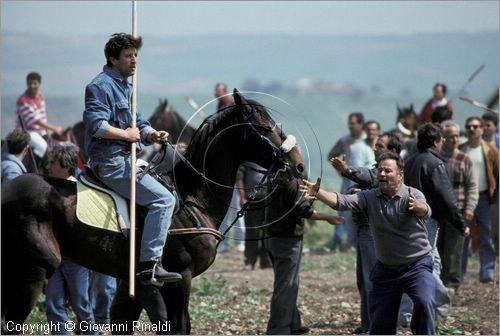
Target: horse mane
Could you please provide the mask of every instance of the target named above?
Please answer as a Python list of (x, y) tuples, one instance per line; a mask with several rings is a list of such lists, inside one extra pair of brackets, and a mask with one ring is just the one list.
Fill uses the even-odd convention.
[[(186, 153), (186, 157), (192, 158), (200, 149), (205, 147), (207, 143), (210, 143), (214, 137), (214, 136), (232, 123), (235, 123), (236, 119), (235, 111), (237, 107), (233, 105), (217, 112), (209, 116), (205, 119), (194, 133), (188, 146)], [(234, 116), (234, 119), (230, 118)]]
[[(201, 146), (204, 146), (212, 140), (215, 135), (227, 127), (236, 123), (238, 117), (238, 113), (241, 113), (236, 105), (231, 105), (207, 117), (194, 133), (192, 137), (185, 156), (191, 156), (193, 152), (197, 152)], [(255, 112), (259, 113), (265, 120), (273, 120), (266, 108), (255, 100), (247, 99), (246, 101), (248, 106), (252, 106)]]

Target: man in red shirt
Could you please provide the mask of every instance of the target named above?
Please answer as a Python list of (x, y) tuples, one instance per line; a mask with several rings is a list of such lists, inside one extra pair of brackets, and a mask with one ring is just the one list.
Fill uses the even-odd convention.
[(453, 117), (454, 106), (445, 98), (447, 92), (447, 88), (445, 84), (440, 83), (436, 83), (433, 88), (433, 97), (428, 100), (424, 106), (419, 116), (420, 122), (422, 124), (426, 122), (432, 122), (432, 115), (434, 110), (438, 107), (446, 107), (448, 111), (450, 111)]
[(47, 149), (47, 139), (51, 132), (52, 132), (62, 135), (65, 130), (61, 127), (48, 123), (45, 107), (45, 100), (39, 89), (41, 84), (41, 75), (35, 72), (32, 72), (27, 75), (27, 89), (18, 99), (16, 103), (17, 107), (16, 112), (16, 127), (19, 128), (23, 127), (29, 133), (31, 138), (30, 142), (30, 146), (35, 154), (40, 158), (44, 156)]

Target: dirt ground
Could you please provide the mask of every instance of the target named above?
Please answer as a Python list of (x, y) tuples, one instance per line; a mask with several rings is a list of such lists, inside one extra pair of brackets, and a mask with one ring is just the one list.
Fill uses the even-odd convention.
[[(269, 303), (272, 292), (273, 274), (271, 269), (259, 269), (251, 270), (243, 268), (243, 254), (235, 249), (218, 256), (213, 266), (200, 278), (193, 280), (193, 286), (214, 281), (220, 284), (224, 291), (217, 299), (213, 294), (204, 298), (192, 297), (191, 312), (194, 307), (206, 306), (214, 313), (197, 317), (192, 314), (192, 334), (264, 334), (269, 314)], [(302, 314), (303, 325), (310, 328), (310, 334), (351, 334), (359, 324), (359, 296), (355, 281), (355, 257), (353, 252), (321, 255), (304, 254), (300, 273), (299, 309)], [(498, 275), (494, 282), (485, 285), (478, 281), (478, 256), (471, 257), (469, 272), (465, 282), (456, 292), (451, 293), (452, 307), (447, 319), (439, 323), (438, 334), (478, 334), (499, 335), (499, 308)], [(399, 328), (398, 334), (412, 334), (408, 328)]]

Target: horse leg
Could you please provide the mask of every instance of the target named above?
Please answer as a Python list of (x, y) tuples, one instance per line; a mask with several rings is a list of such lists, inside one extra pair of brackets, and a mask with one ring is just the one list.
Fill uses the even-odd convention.
[[(121, 280), (115, 295), (111, 309), (111, 323), (115, 325), (119, 324), (123, 324), (127, 326), (127, 333), (132, 334), (134, 330), (134, 321), (139, 320), (142, 309), (145, 309), (152, 324), (160, 325), (168, 325), (167, 310), (164, 300), (159, 288), (149, 285), (146, 286), (139, 283), (136, 286), (136, 298), (134, 299), (130, 298), (128, 294), (128, 283)], [(158, 334), (164, 330), (159, 330)]]
[(2, 334), (13, 334), (17, 333), (13, 327), (17, 324), (22, 324), (26, 319), (36, 304), (45, 284), (46, 276), (46, 270), (42, 267), (23, 264), (24, 271), (20, 271), (10, 274), (11, 280), (7, 280), (5, 276), (2, 282)]
[[(6, 227), (2, 227), (2, 273), (10, 275), (2, 278), (2, 333), (12, 333), (11, 328), (13, 324), (24, 322), (37, 302), (48, 278), (52, 275), (61, 262), (61, 258), (58, 245), (53, 234), (46, 225), (35, 223), (14, 223), (15, 228), (22, 231), (14, 233)], [(25, 227), (37, 227), (39, 230), (26, 230)], [(9, 211), (2, 206), (2, 216)], [(21, 240), (11, 238), (20, 236), (25, 238)], [(13, 218), (8, 216), (4, 218)]]
[[(141, 285), (139, 282), (136, 288), (137, 288), (137, 298), (142, 305), (142, 306), (146, 311), (151, 323), (158, 325), (168, 325), (168, 321), (167, 308), (165, 304), (164, 300), (159, 288), (151, 285)], [(163, 330), (158, 330), (156, 334), (162, 334)]]
[(128, 282), (123, 280), (119, 280), (117, 288), (110, 310), (110, 323), (116, 326), (121, 325), (125, 326), (125, 330), (121, 330), (113, 331), (113, 334), (126, 334), (130, 335), (133, 334), (133, 323), (139, 319), (142, 309), (141, 304), (136, 300), (129, 297), (128, 290)]
[(190, 333), (191, 328), (188, 310), (189, 306), (189, 299), (191, 287), (191, 272), (182, 272), (183, 279), (180, 281), (175, 283), (165, 284), (162, 288), (162, 295), (167, 307), (168, 319), (169, 320), (172, 334), (182, 334), (186, 335)]

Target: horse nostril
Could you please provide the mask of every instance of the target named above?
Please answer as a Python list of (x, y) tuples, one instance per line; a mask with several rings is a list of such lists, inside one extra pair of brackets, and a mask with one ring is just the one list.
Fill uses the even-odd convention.
[(304, 172), (304, 168), (303, 164), (298, 164), (296, 167), (297, 172), (300, 174), (302, 174)]

